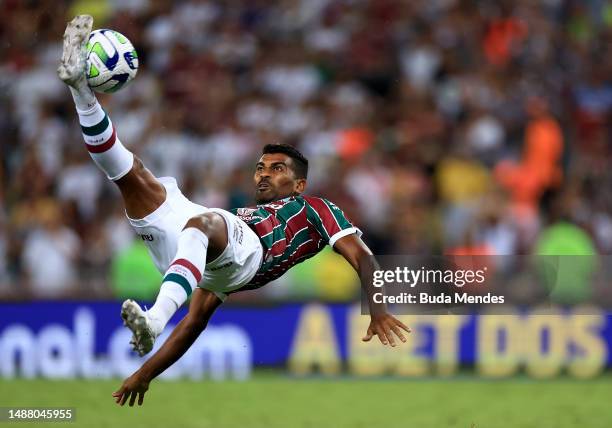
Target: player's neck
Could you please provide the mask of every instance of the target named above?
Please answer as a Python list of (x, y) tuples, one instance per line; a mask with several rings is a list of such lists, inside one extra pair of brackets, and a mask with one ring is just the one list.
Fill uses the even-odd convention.
[(293, 198), (300, 196), (299, 194), (295, 194), (286, 197), (280, 198), (273, 200), (262, 202), (257, 202), (257, 205), (260, 206), (276, 203), (282, 202), (283, 203), (288, 201), (292, 199)]

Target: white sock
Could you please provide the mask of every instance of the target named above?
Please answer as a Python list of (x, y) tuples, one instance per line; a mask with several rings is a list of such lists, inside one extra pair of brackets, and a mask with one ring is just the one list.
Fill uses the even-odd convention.
[(147, 317), (149, 320), (149, 325), (157, 337), (159, 336), (170, 319), (179, 308), (173, 297), (171, 297), (172, 292), (170, 289), (170, 293), (162, 286), (153, 307), (146, 312)]
[(86, 111), (92, 108), (97, 104), (97, 100), (93, 91), (85, 83), (79, 86), (79, 90), (69, 85), (69, 88), (76, 106), (77, 110)]
[(205, 268), (208, 243), (208, 237), (199, 229), (190, 227), (182, 231), (179, 237), (176, 256), (165, 274), (161, 288), (154, 305), (147, 313), (151, 322), (151, 326), (157, 334), (161, 332), (174, 313), (188, 298), (201, 280)]
[(122, 177), (130, 171), (133, 165), (133, 155), (130, 151), (126, 149), (118, 138), (115, 130), (109, 117), (93, 97), (94, 103), (92, 107), (87, 110), (80, 110), (77, 102), (77, 111), (87, 149), (94, 161), (110, 180), (117, 180)]

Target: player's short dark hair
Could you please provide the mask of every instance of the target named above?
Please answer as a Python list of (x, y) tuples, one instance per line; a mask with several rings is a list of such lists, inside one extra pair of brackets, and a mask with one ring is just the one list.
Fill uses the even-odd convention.
[(303, 156), (301, 152), (294, 147), (290, 145), (286, 144), (281, 144), (278, 143), (274, 144), (268, 144), (264, 146), (262, 150), (262, 154), (268, 154), (281, 153), (286, 155), (290, 157), (293, 161), (294, 168), (293, 169), (295, 174), (297, 178), (301, 178), (306, 179), (308, 172), (308, 160)]

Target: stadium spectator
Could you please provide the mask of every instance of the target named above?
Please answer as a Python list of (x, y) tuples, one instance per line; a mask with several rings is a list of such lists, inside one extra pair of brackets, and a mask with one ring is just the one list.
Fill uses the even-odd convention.
[[(0, 33), (5, 42), (0, 54), (0, 176), (2, 201), (0, 219), (0, 254), (5, 254), (0, 271), (14, 296), (23, 292), (20, 284), (29, 277), (36, 295), (49, 296), (67, 291), (77, 278), (97, 283), (92, 292), (84, 281), (76, 281), (77, 290), (100, 297), (111, 290), (106, 272), (117, 252), (130, 247), (133, 236), (115, 203), (116, 192), (92, 167), (80, 143), (79, 130), (67, 92), (55, 75), (64, 25), (74, 13), (94, 13), (97, 27), (115, 28), (129, 37), (138, 50), (142, 65), (133, 84), (104, 100), (127, 147), (139, 154), (157, 175), (175, 175), (185, 193), (196, 202), (225, 208), (250, 204), (250, 181), (255, 155), (266, 142), (293, 143), (311, 159), (310, 190), (336, 200), (365, 232), (364, 239), (376, 253), (439, 253), (466, 245), (466, 239), (495, 253), (529, 254), (554, 216), (551, 199), (571, 192), (570, 223), (589, 236), (599, 253), (612, 250), (612, 188), (609, 142), (612, 137), (612, 68), (610, 4), (603, 2), (528, 0), (494, 2), (367, 0), (236, 2), (192, 1), (23, 2), (11, 0), (0, 3)], [(52, 284), (42, 282), (42, 270), (35, 264), (42, 248), (54, 255), (45, 259), (41, 269), (58, 269)], [(313, 275), (320, 295), (350, 295), (331, 292)], [(272, 285), (258, 294), (274, 293)]]
[(75, 232), (63, 225), (59, 206), (50, 202), (39, 214), (40, 227), (35, 227), (25, 241), (22, 255), (25, 274), (33, 295), (41, 297), (67, 297), (76, 285), (77, 274), (76, 263), (77, 255), (80, 249), (80, 241)]

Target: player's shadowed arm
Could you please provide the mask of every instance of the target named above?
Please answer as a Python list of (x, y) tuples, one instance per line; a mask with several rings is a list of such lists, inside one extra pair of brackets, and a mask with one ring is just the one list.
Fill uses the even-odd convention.
[(151, 381), (174, 363), (188, 350), (205, 328), (214, 311), (222, 302), (215, 294), (207, 290), (197, 288), (193, 293), (188, 313), (179, 323), (161, 348), (137, 371), (124, 381), (120, 389), (112, 394), (118, 404), (123, 405), (129, 400), (129, 405), (133, 406), (138, 396), (138, 404), (142, 405), (145, 394)]
[(400, 330), (402, 329), (410, 333), (410, 329), (397, 319), (387, 312), (386, 304), (376, 304), (372, 297), (375, 291), (372, 282), (373, 272), (379, 268), (378, 264), (375, 259), (370, 250), (357, 234), (351, 234), (339, 239), (334, 245), (334, 249), (344, 257), (353, 267), (358, 272), (360, 279), (362, 288), (367, 297), (371, 316), (371, 321), (366, 334), (362, 340), (369, 341), (376, 334), (383, 345), (388, 343), (392, 346), (396, 346), (392, 332), (403, 342), (407, 341), (405, 337)]

